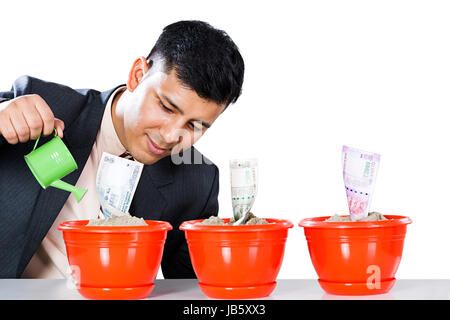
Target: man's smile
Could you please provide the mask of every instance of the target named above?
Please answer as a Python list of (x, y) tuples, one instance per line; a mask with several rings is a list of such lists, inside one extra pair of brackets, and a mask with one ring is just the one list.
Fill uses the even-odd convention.
[(169, 148), (163, 148), (159, 147), (159, 145), (154, 142), (153, 141), (148, 135), (146, 135), (148, 143), (149, 148), (152, 153), (159, 155), (169, 150), (171, 149)]

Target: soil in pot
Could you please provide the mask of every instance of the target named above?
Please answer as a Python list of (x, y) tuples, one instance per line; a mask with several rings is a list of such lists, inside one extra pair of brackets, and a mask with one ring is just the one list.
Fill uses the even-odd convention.
[(110, 218), (102, 219), (92, 219), (88, 222), (87, 226), (142, 226), (147, 226), (147, 224), (144, 220), (144, 219), (129, 215), (123, 215), (121, 216), (115, 216)]
[(350, 218), (350, 216), (343, 216), (335, 215), (323, 221), (326, 222), (347, 222), (366, 221), (378, 221), (389, 220), (380, 213), (376, 212), (369, 212), (367, 217), (363, 218), (359, 220), (353, 221)]
[[(225, 223), (222, 219), (216, 216), (212, 216), (196, 224), (207, 225), (231, 225), (235, 222), (234, 218), (231, 218), (229, 222)], [(253, 225), (268, 224), (267, 220), (257, 217), (252, 213), (250, 212), (244, 221), (244, 225)]]

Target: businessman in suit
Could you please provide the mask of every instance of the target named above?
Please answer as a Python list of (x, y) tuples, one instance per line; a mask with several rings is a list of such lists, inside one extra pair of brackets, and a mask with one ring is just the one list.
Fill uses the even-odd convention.
[[(224, 110), (240, 97), (244, 72), (244, 63), (237, 47), (226, 33), (200, 21), (180, 21), (165, 27), (149, 55), (135, 59), (125, 84), (104, 92), (91, 89), (75, 90), (62, 85), (24, 76), (15, 81), (10, 91), (0, 92), (0, 278), (32, 277), (36, 278), (63, 278), (69, 273), (63, 238), (57, 227), (62, 221), (98, 218), (99, 203), (95, 188), (95, 178), (102, 152), (108, 152), (118, 156), (126, 154), (145, 165), (129, 210), (129, 214), (146, 219), (170, 221), (174, 228), (167, 236), (161, 267), (164, 278), (194, 278), (195, 274), (192, 267), (184, 234), (177, 228), (185, 220), (206, 218), (218, 214), (219, 173), (217, 167), (199, 153), (193, 146)], [(48, 141), (54, 129), (68, 147), (79, 167), (63, 179), (67, 182), (89, 190), (79, 204), (68, 192), (54, 188), (42, 189), (27, 167), (23, 157), (31, 151), (35, 141), (41, 133)]]

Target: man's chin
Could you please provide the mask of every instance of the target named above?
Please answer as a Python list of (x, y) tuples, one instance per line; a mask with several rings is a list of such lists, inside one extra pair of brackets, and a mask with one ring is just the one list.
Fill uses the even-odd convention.
[(150, 165), (155, 163), (162, 159), (165, 156), (163, 155), (157, 155), (151, 154), (142, 150), (140, 150), (136, 152), (130, 152), (133, 156), (134, 160), (139, 162), (145, 165)]
[(156, 163), (162, 159), (168, 156), (168, 154), (156, 155), (148, 155), (148, 153), (144, 160), (143, 161), (139, 161), (137, 158), (136, 160), (146, 165), (151, 165)]
[(135, 152), (130, 152), (135, 155), (134, 158), (135, 160), (144, 164), (145, 165), (150, 165), (155, 163), (159, 161), (164, 158), (171, 156), (177, 156), (182, 150), (180, 146), (176, 146), (168, 150), (166, 150), (161, 154), (152, 153), (150, 150), (145, 150), (145, 148), (139, 149)]

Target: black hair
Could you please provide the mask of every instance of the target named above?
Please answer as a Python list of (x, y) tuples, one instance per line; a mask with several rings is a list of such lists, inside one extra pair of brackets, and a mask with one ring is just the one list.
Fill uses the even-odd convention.
[(227, 106), (237, 100), (241, 93), (244, 75), (244, 62), (238, 48), (226, 32), (215, 28), (203, 21), (179, 21), (165, 27), (147, 58), (148, 62), (158, 56), (163, 58), (166, 73), (175, 70), (177, 77), (184, 86), (195, 91), (201, 98), (212, 101), (218, 104)]

